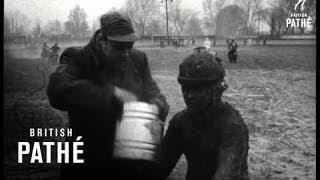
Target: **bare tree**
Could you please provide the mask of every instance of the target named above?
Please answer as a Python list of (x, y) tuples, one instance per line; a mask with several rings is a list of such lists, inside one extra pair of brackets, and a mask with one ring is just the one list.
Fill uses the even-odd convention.
[(225, 4), (225, 0), (204, 0), (202, 4), (204, 13), (205, 13), (204, 22), (205, 26), (209, 29), (209, 33), (216, 33), (218, 26), (217, 28), (217, 24), (218, 18), (217, 17), (221, 10)]
[(3, 34), (4, 32), (4, 37), (8, 37), (12, 30), (10, 29), (12, 29), (11, 26), (10, 20), (7, 14), (4, 14), (4, 19), (3, 26), (4, 24), (4, 29)]
[(281, 32), (285, 32), (284, 33), (288, 30), (285, 26), (285, 18), (287, 17), (287, 13), (284, 10), (284, 9), (277, 7), (271, 7), (273, 8), (269, 8), (265, 9), (265, 13), (264, 16), (267, 23), (270, 27), (270, 35), (281, 35)]
[(268, 5), (271, 7), (263, 9), (260, 13), (265, 21), (266, 21), (270, 28), (270, 35), (280, 35), (283, 33), (287, 33), (288, 29), (285, 25), (285, 20), (288, 16), (288, 8), (290, 4), (291, 3), (286, 2), (286, 0), (275, 0), (271, 1), (268, 1)]
[(171, 3), (170, 2), (169, 15), (171, 17), (173, 26), (175, 31), (177, 35), (180, 35), (184, 33), (187, 23), (188, 19), (192, 16), (194, 12), (193, 12), (189, 9), (185, 9), (181, 8), (181, 4), (182, 0), (176, 0)]
[(79, 28), (80, 32), (82, 38), (85, 37), (89, 30), (89, 26), (87, 22), (88, 21), (82, 21), (80, 25), (80, 30)]
[(164, 31), (164, 30), (161, 25), (160, 16), (158, 17), (160, 18), (155, 18), (151, 20), (151, 21), (148, 25), (148, 27), (145, 32), (145, 35), (160, 35), (165, 32)]
[(216, 33), (219, 35), (226, 36), (233, 36), (238, 34), (242, 34), (244, 30), (243, 29), (244, 25), (246, 22), (246, 17), (243, 9), (241, 8), (237, 5), (230, 5), (223, 8), (218, 15), (217, 29)]
[(47, 22), (43, 28), (43, 31), (47, 34), (61, 33), (62, 31), (62, 25), (60, 21), (56, 19), (57, 20), (52, 20)]
[(72, 34), (74, 30), (73, 29), (73, 25), (70, 21), (66, 21), (65, 23), (64, 21), (64, 32), (67, 33)]
[(68, 17), (68, 21), (67, 21), (64, 23), (65, 27), (65, 31), (71, 34), (76, 37), (84, 37), (84, 36), (88, 31), (89, 25), (88, 27), (87, 19), (86, 21), (87, 16), (83, 8), (79, 8), (81, 7), (78, 5), (76, 5), (74, 9), (71, 10)]
[(12, 28), (11, 25), (9, 17), (8, 18), (7, 14), (4, 14), (3, 29), (4, 42), (4, 46), (8, 45), (6, 44), (11, 40), (10, 36), (11, 37)]
[(25, 35), (29, 33), (30, 33), (30, 27), (31, 21), (28, 16), (24, 14), (19, 11), (13, 11), (15, 12), (10, 11), (6, 13), (9, 20), (11, 20), (12, 23), (13, 21), (13, 27), (12, 32), (14, 32), (16, 34)]
[(35, 26), (33, 28), (32, 33), (35, 38), (38, 38), (41, 34), (41, 27), (40, 22), (37, 22)]
[(55, 25), (54, 31), (55, 29), (56, 33), (61, 33), (62, 31), (62, 24), (58, 19), (54, 20), (53, 24)]
[(248, 34), (252, 34), (254, 31), (254, 22), (260, 18), (259, 15), (261, 11), (263, 8), (263, 1), (259, 0), (238, 0), (236, 4), (240, 6), (244, 11), (245, 15), (246, 23), (244, 28), (246, 29), (246, 33)]
[(99, 23), (98, 18), (97, 20), (93, 20), (92, 23), (92, 31), (93, 33), (99, 29)]
[(201, 28), (201, 20), (199, 19), (197, 14), (196, 13), (192, 13), (194, 14), (191, 14), (191, 16), (188, 20), (186, 29), (186, 33), (187, 33), (192, 36), (199, 35), (203, 35), (203, 32)]
[(159, 9), (159, 2), (156, 0), (127, 0), (126, 3), (125, 11), (131, 19), (134, 25), (137, 29), (138, 30), (140, 35), (143, 36), (145, 35), (146, 26), (151, 22), (153, 18), (153, 14)]

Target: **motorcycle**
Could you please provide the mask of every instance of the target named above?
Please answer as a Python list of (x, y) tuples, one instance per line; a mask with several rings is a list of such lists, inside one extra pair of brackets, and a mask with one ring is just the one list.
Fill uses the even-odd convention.
[(58, 53), (51, 53), (49, 57), (48, 64), (49, 64), (53, 65), (58, 64), (58, 57), (59, 57)]
[(229, 61), (231, 63), (236, 63), (237, 59), (237, 52), (235, 51), (231, 51), (231, 49), (228, 53)]

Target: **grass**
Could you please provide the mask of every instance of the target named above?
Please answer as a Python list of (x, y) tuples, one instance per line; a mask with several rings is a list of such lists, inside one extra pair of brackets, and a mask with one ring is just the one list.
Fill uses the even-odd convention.
[[(316, 139), (315, 141), (316, 130), (315, 126), (316, 122), (316, 99), (315, 76), (316, 50), (315, 46), (266, 46), (240, 47), (238, 63), (230, 64), (227, 60), (226, 47), (220, 46), (214, 49), (223, 60), (223, 64), (226, 69), (226, 81), (229, 86), (223, 98), (239, 110), (247, 125), (250, 133), (249, 144), (249, 172), (252, 179), (266, 179), (270, 178), (281, 179), (296, 177), (300, 179), (315, 179)], [(15, 134), (19, 134), (27, 127), (25, 118), (15, 118), (16, 114), (8, 112), (24, 109), (23, 114), (41, 114), (36, 118), (29, 118), (29, 125), (50, 126), (61, 126), (66, 123), (63, 115), (48, 106), (43, 89), (31, 95), (28, 92), (41, 87), (42, 79), (36, 67), (40, 63), (38, 52), (21, 51), (14, 54), (15, 58), (5, 59), (5, 89), (5, 115), (12, 117), (9, 121), (4, 121), (9, 125), (6, 131), (7, 139), (12, 139), (12, 130), (16, 129)], [(153, 76), (163, 93), (167, 98), (170, 108), (169, 114), (166, 123), (170, 120), (173, 115), (185, 107), (180, 88), (177, 82), (178, 68), (183, 58), (192, 52), (192, 48), (165, 49), (140, 47), (140, 49), (147, 53)], [(184, 179), (187, 165), (183, 156), (168, 179)], [(21, 124), (14, 124), (15, 120)], [(46, 119), (57, 119), (55, 121)]]
[[(249, 128), (250, 135), (249, 166), (249, 170), (250, 174), (253, 179), (261, 179), (272, 178), (281, 179), (289, 177), (296, 177), (300, 179), (315, 179), (315, 171), (316, 143), (315, 139), (316, 109), (315, 105), (316, 99), (315, 83), (316, 79), (315, 72), (315, 47), (276, 47), (270, 46), (266, 47), (239, 48), (239, 59), (237, 64), (231, 64), (227, 61), (226, 50), (222, 47), (215, 49), (223, 60), (223, 63), (227, 71), (226, 76), (226, 81), (230, 88), (224, 93), (224, 99), (232, 104), (235, 108), (239, 110)], [(185, 107), (176, 79), (178, 72), (178, 66), (182, 59), (192, 50), (190, 49), (167, 50), (164, 54), (155, 49), (146, 51), (150, 58), (151, 66), (154, 74), (154, 78), (158, 81), (160, 87), (166, 96), (171, 107), (168, 120), (177, 112)], [(171, 175), (171, 179), (183, 179), (187, 165), (183, 156)]]

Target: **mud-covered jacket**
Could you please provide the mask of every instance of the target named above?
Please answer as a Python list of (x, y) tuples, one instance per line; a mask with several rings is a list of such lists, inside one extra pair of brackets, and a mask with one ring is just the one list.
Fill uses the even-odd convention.
[[(84, 142), (84, 166), (93, 166), (99, 168), (105, 168), (112, 156), (112, 149), (115, 130), (115, 122), (120, 118), (122, 113), (123, 103), (114, 96), (113, 91), (114, 85), (132, 92), (137, 96), (139, 101), (142, 101), (155, 104), (160, 108), (160, 119), (164, 120), (168, 112), (168, 105), (165, 98), (161, 93), (156, 83), (153, 79), (151, 75), (146, 54), (136, 49), (132, 49), (129, 56), (130, 58), (123, 62), (118, 62), (118, 64), (107, 64), (104, 60), (105, 56), (96, 44), (97, 32), (90, 43), (83, 47), (71, 47), (64, 50), (60, 58), (60, 65), (55, 72), (51, 74), (47, 90), (47, 94), (49, 98), (51, 106), (62, 111), (68, 111), (69, 119), (69, 125), (72, 129), (74, 142), (77, 136), (82, 136), (81, 142)], [(79, 168), (77, 173), (82, 173)]]
[(41, 57), (48, 57), (50, 53), (49, 47), (47, 46), (43, 46), (42, 49), (41, 53)]
[(230, 53), (232, 53), (237, 52), (238, 44), (235, 42), (230, 42), (228, 46), (229, 52)]
[(233, 107), (226, 103), (222, 103), (217, 109), (209, 108), (207, 112), (196, 114), (191, 114), (186, 110), (177, 113), (170, 122), (162, 143), (160, 159), (159, 177), (166, 178), (175, 166), (181, 155), (184, 154), (187, 160), (188, 166), (186, 178), (188, 180), (231, 180), (248, 179), (247, 154), (248, 156), (248, 130), (243, 120), (238, 112)]
[(52, 53), (57, 53), (61, 50), (59, 46), (55, 45), (50, 48), (50, 49)]

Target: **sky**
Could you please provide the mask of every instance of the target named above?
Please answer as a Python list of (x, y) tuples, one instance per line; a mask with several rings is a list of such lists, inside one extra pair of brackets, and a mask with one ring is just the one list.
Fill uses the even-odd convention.
[[(18, 10), (22, 13), (25, 14), (33, 20), (39, 20), (43, 23), (47, 21), (52, 20), (58, 19), (62, 21), (66, 21), (68, 17), (69, 11), (74, 8), (77, 4), (88, 14), (87, 20), (90, 22), (94, 20), (102, 14), (113, 8), (119, 9), (124, 5), (126, 0), (4, 0), (4, 8), (5, 12), (9, 11), (14, 12)], [(182, 0), (182, 5), (181, 3), (182, 8), (189, 8), (199, 12), (203, 11), (202, 10), (202, 5), (201, 0)]]
[(112, 8), (120, 8), (125, 2), (125, 0), (4, 0), (4, 8), (5, 12), (8, 11), (14, 11), (18, 10), (22, 13), (30, 17), (30, 19), (40, 19), (41, 22), (45, 22), (51, 20), (60, 19), (58, 20), (66, 21), (68, 17), (70, 10), (74, 8), (77, 4), (84, 9), (88, 16), (87, 19), (88, 21), (92, 21), (102, 14), (106, 12)]
[[(93, 24), (93, 21), (97, 21), (97, 18), (112, 8), (119, 9), (125, 5), (126, 0), (4, 0), (4, 12), (14, 12), (18, 11), (23, 14), (28, 15), (26, 16), (33, 21), (30, 23), (34, 24), (39, 21), (43, 25), (47, 23), (48, 21), (57, 19), (63, 22), (67, 21), (70, 10), (74, 8), (77, 5), (84, 9), (87, 15), (87, 20), (91, 28)], [(202, 4), (203, 0), (182, 0), (181, 4), (181, 8), (187, 8), (199, 12), (200, 18), (203, 13), (203, 9)], [(226, 0), (226, 5), (233, 3), (233, 2), (237, 0)], [(160, 8), (164, 8), (164, 3), (159, 7)], [(161, 2), (163, 0), (156, 0)], [(170, 0), (167, 1), (170, 3)]]

